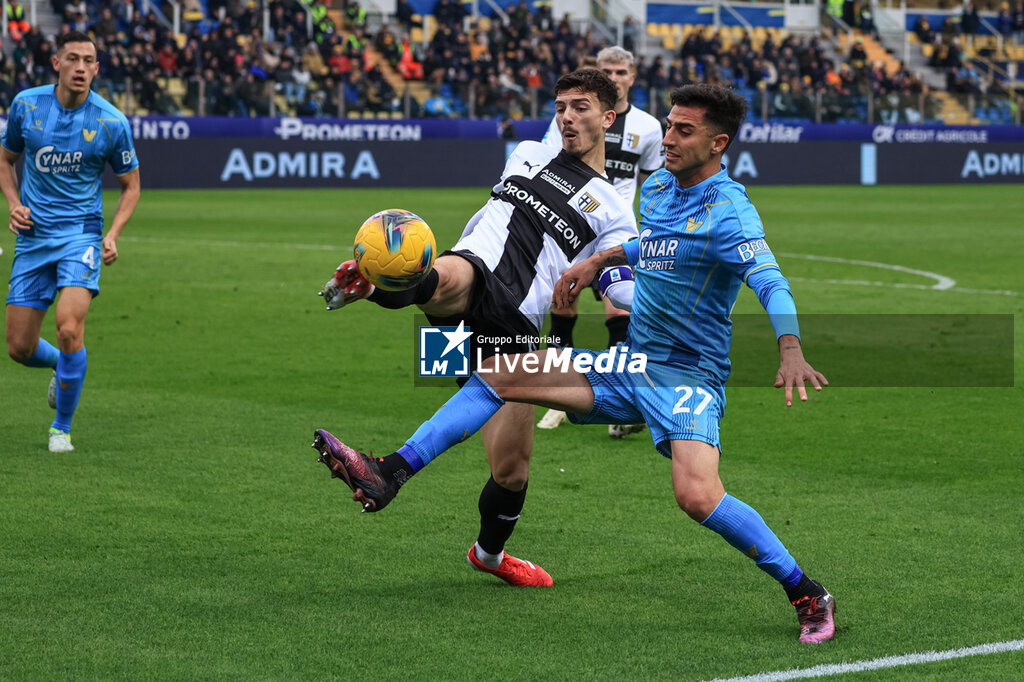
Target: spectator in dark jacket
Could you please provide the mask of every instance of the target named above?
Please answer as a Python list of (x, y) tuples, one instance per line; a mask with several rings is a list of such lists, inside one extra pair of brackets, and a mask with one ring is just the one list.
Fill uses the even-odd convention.
[(974, 36), (977, 34), (980, 27), (980, 19), (976, 8), (972, 2), (968, 1), (963, 7), (961, 15), (961, 32), (966, 36), (967, 44), (972, 44)]

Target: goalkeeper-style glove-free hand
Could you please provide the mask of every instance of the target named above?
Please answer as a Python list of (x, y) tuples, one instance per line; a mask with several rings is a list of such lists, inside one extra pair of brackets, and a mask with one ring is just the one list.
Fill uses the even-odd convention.
[(327, 281), (318, 295), (324, 298), (327, 303), (327, 311), (335, 310), (355, 301), (366, 298), (372, 294), (375, 288), (360, 274), (355, 260), (349, 260), (340, 264), (331, 279)]

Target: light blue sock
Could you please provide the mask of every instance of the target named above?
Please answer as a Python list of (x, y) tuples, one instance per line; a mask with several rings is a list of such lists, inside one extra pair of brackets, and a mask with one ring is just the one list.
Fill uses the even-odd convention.
[(74, 353), (60, 353), (56, 368), (58, 384), (57, 391), (56, 416), (51, 426), (69, 434), (72, 419), (79, 400), (87, 367), (87, 355), (85, 347)]
[(40, 338), (35, 353), (21, 364), (30, 367), (46, 367), (53, 368), (57, 366), (60, 352), (57, 348), (43, 338)]
[(701, 524), (722, 536), (728, 543), (754, 560), (757, 566), (779, 581), (784, 583), (793, 581), (795, 575), (797, 583), (801, 574), (795, 560), (773, 531), (768, 527), (758, 512), (748, 505), (727, 493), (715, 509)]
[(414, 472), (418, 472), (437, 456), (449, 448), (473, 435), (501, 408), (504, 402), (487, 383), (474, 373), (461, 389), (454, 395), (427, 421), (422, 424), (408, 441), (397, 451), (409, 464)]

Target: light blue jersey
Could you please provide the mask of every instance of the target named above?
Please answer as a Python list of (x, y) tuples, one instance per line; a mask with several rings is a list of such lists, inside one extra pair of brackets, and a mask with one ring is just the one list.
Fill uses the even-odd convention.
[[(724, 385), (730, 370), (731, 321), (729, 316), (742, 284), (749, 281), (763, 301), (768, 288), (789, 289), (765, 240), (762, 223), (743, 186), (729, 178), (724, 169), (694, 187), (683, 189), (668, 170), (660, 169), (650, 176), (641, 189), (639, 243), (625, 250), (635, 271), (635, 288), (628, 340), (631, 349), (644, 352), (653, 362), (700, 367)], [(759, 277), (756, 285), (749, 279), (757, 271), (773, 277)]]
[(31, 209), (32, 229), (21, 232), (19, 238), (61, 238), (84, 234), (103, 234), (101, 177), (108, 162), (117, 175), (123, 175), (139, 167), (127, 118), (102, 97), (92, 91), (81, 106), (71, 110), (62, 107), (55, 94), (55, 85), (46, 85), (25, 90), (18, 94), (12, 106), (1, 144), (10, 151), (25, 156), (20, 191), (21, 202)]

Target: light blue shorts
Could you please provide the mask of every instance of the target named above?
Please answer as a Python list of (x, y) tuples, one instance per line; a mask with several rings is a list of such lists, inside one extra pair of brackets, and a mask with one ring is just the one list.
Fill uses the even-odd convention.
[(9, 295), (6, 300), (7, 304), (47, 310), (55, 299), (59, 289), (68, 286), (86, 287), (95, 296), (99, 294), (99, 284), (101, 265), (101, 234), (78, 234), (69, 237), (53, 238), (18, 237), (12, 266)]
[[(648, 361), (644, 374), (631, 374), (623, 372), (601, 373), (592, 370), (584, 375), (588, 380), (594, 393), (594, 408), (587, 414), (569, 414), (568, 418), (573, 424), (646, 423), (656, 448), (663, 456), (670, 457), (670, 440), (698, 440), (720, 448), (719, 429), (726, 402), (724, 387), (706, 371), (691, 365), (659, 365)], [(580, 354), (598, 355), (596, 351), (579, 349), (572, 352), (573, 357)]]

